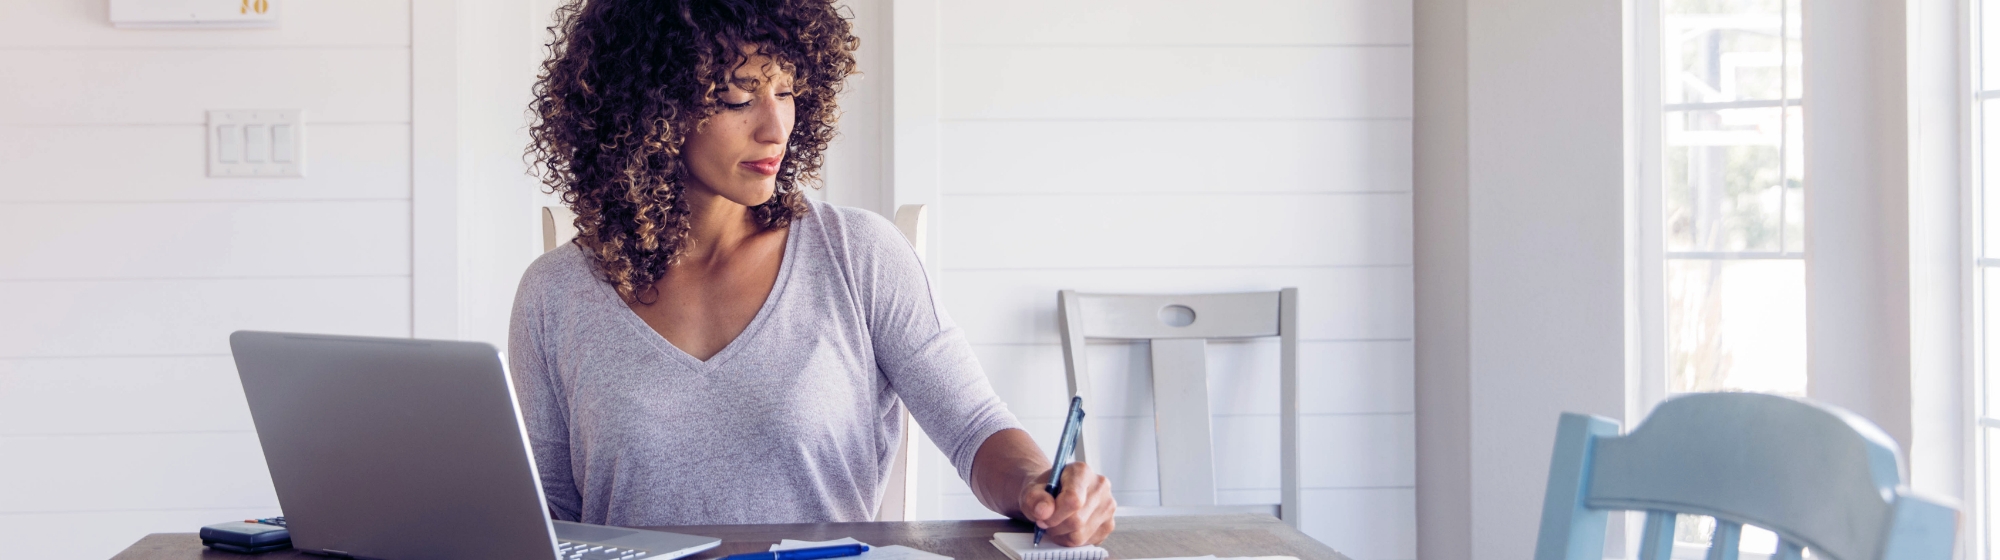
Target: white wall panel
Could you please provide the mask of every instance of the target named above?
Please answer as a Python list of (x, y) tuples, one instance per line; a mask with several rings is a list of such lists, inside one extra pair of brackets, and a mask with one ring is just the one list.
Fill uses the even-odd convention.
[(203, 124), (209, 109), (304, 109), (306, 123), (353, 122), (391, 123), (409, 121), (410, 61), (407, 47), (209, 50), (109, 49), (13, 50), (0, 57), (0, 124)]
[(95, 511), (125, 509), (236, 508), (275, 506), (276, 499), (255, 432), (207, 432), (203, 433), (34, 436), (0, 436), (0, 457), (33, 458), (0, 465), (0, 475), (10, 480), (36, 483), (0, 485), (0, 513)]
[[(1301, 415), (1301, 439), (1308, 443), (1301, 447), (1301, 485), (1305, 488), (1347, 488), (1406, 487), (1414, 484), (1413, 414), (1357, 414), (1353, 415)], [(1216, 457), (1216, 482), (1219, 490), (1278, 489), (1279, 426), (1277, 416), (1217, 416), (1212, 419), (1212, 439)], [(1129, 490), (1158, 490), (1154, 421), (1151, 417), (1119, 418), (1114, 432), (1098, 432), (1112, 452), (1097, 460), (1122, 477), (1120, 487)], [(1053, 423), (1060, 430), (1060, 418), (1033, 419), (1037, 422)]]
[(107, 0), (65, 0), (57, 1), (20, 1), (0, 3), (0, 48), (109, 47), (187, 48), (194, 47), (408, 46), (410, 0), (299, 0), (272, 2), (282, 9), (279, 27), (267, 29), (163, 30), (120, 29), (110, 25)]
[(47, 242), (0, 244), (1, 280), (208, 277), (246, 277), (408, 275), (410, 263), (409, 202), (401, 200), (378, 201), (98, 203), (0, 203), (0, 239), (43, 239)]
[[(1301, 485), (1306, 488), (1393, 488), (1414, 486), (1414, 418), (1413, 414), (1376, 414), (1304, 415), (1301, 419), (1301, 438), (1310, 444), (1301, 447)], [(1237, 416), (1217, 415), (1212, 420), (1212, 440), (1216, 456), (1216, 483), (1218, 490), (1273, 490), (1279, 488), (1278, 418), (1274, 415)], [(1093, 412), (1087, 420), (1095, 431), (1090, 466), (1112, 480), (1114, 487), (1122, 491), (1157, 491), (1159, 487), (1157, 451), (1153, 417), (1103, 416)], [(1062, 417), (1025, 417), (1020, 420), (1046, 454), (1051, 452), (1063, 421)], [(962, 481), (948, 485), (945, 493), (970, 493)], [(1128, 504), (1140, 506), (1159, 505), (1155, 502)]]
[(952, 247), (941, 265), (947, 269), (990, 268), (1195, 267), (1402, 265), (1410, 263), (1411, 196), (1400, 194), (1219, 194), (1130, 196), (1108, 195), (947, 195), (942, 237)]
[[(227, 345), (227, 334), (240, 328), (408, 337), (411, 326), (411, 0), (287, 0), (277, 29), (137, 30), (112, 28), (104, 0), (0, 2), (0, 170), (0, 240), (0, 350), (0, 458), (0, 479), (33, 482), (0, 487), (0, 558), (105, 558), (150, 532), (186, 532), (220, 521), (279, 513)], [(302, 178), (207, 178), (206, 111), (215, 109), (304, 109), (306, 176)]]
[[(1307, 490), (1303, 492), (1304, 532), (1325, 544), (1357, 560), (1408, 560), (1416, 558), (1415, 489), (1327, 489)], [(1528, 552), (1514, 553), (1523, 556)]]
[[(943, 304), (971, 340), (996, 390), (1045, 448), (1058, 431), (1065, 389), (1053, 298), (1059, 289), (1119, 293), (1193, 293), (1300, 288), (1301, 366), (1307, 464), (1306, 532), (1363, 560), (1414, 558), (1414, 458), (1411, 243), (1413, 3), (1403, 0), (1024, 0), (1020, 2), (939, 2), (938, 121), (938, 260)], [(1276, 343), (1212, 342), (1209, 360), (1223, 502), (1248, 504), (1277, 499)], [(1146, 344), (1091, 344), (1096, 400), (1088, 406), (1100, 435), (1097, 461), (1126, 505), (1158, 503)], [(937, 510), (945, 517), (992, 518), (954, 477), (941, 477)], [(899, 196), (930, 197), (928, 190), (898, 188)], [(923, 174), (897, 178), (926, 185)]]
[(1005, 517), (987, 510), (972, 494), (945, 494), (940, 496), (940, 519), (1001, 519)]
[(229, 353), (227, 334), (240, 329), (291, 331), (374, 336), (410, 336), (409, 277), (358, 277), (343, 278), (8, 281), (0, 282), (0, 330), (0, 358), (139, 355), (216, 355)]
[(229, 521), (273, 516), (279, 513), (275, 502), (268, 507), (201, 509), (188, 509), (60, 513), (0, 514), (0, 543), (7, 543), (8, 558), (45, 559), (92, 559), (111, 558), (149, 533), (190, 533), (205, 525)]
[(177, 200), (365, 199), (408, 198), (410, 194), (410, 130), (407, 124), (345, 124), (323, 123), (306, 125), (306, 176), (302, 178), (211, 178), (207, 176), (205, 127), (199, 125), (135, 126), (0, 126), (0, 169), (7, 169), (8, 180), (0, 184), (0, 202), (160, 201)]
[(166, 432), (249, 431), (254, 429), (232, 357), (226, 355), (121, 357), (0, 359), (0, 436)]
[[(1302, 414), (1409, 413), (1413, 407), (1412, 357), (1410, 341), (1308, 341), (1300, 344), (1300, 393), (1312, 397), (1300, 400)], [(1060, 344), (982, 344), (973, 347), (995, 390), (1015, 414), (1025, 417), (1060, 417), (1067, 411), (1067, 385)], [(1276, 414), (1278, 406), (1278, 343), (1273, 341), (1211, 341), (1208, 362), (1211, 412), (1219, 415)], [(1146, 343), (1090, 343), (1088, 355), (1093, 394), (1088, 410), (1095, 416), (1148, 416), (1152, 415), (1150, 357)]]
[(1239, 193), (1409, 192), (1412, 180), (1411, 123), (1405, 120), (1346, 120), (1128, 121), (1009, 120), (1003, 121), (956, 121), (943, 124), (944, 190), (952, 194)]
[[(1308, 444), (1301, 446), (1301, 485), (1307, 488), (1354, 488), (1409, 487), (1414, 485), (1414, 414), (1356, 414), (1352, 415), (1304, 415), (1301, 420), (1301, 438)], [(1279, 416), (1273, 414), (1249, 416), (1217, 415), (1213, 420), (1216, 477), (1219, 489), (1276, 489), (1281, 488)]]
[(1231, 45), (1370, 44), (1410, 44), (1413, 29), (1412, 2), (1392, 0), (1232, 0), (1223, 4), (1210, 0), (1018, 0), (1010, 1), (954, 0), (941, 3), (942, 26), (955, 31), (944, 38), (946, 45), (982, 44)]
[(839, 205), (862, 208), (893, 217), (896, 203), (891, 182), (888, 154), (893, 147), (890, 116), (892, 108), (890, 70), (890, 0), (839, 0), (839, 4), (852, 15), (853, 34), (861, 40), (855, 55), (858, 74), (849, 77), (839, 97), (839, 134), (823, 153), (824, 189), (808, 191), (808, 195)]
[(944, 306), (952, 319), (964, 329), (972, 343), (1059, 343), (1055, 315), (1057, 291), (1064, 289), (1109, 293), (1186, 293), (1268, 291), (1286, 287), (1300, 288), (1299, 334), (1307, 340), (1406, 339), (1411, 338), (1412, 272), (1407, 266), (1382, 267), (1045, 269), (990, 270), (946, 270), (942, 277)]
[(1412, 113), (1412, 52), (1409, 47), (1271, 47), (1251, 49), (1226, 47), (1040, 46), (1029, 47), (949, 46), (944, 47), (941, 80), (944, 119), (1028, 119), (1409, 118)]

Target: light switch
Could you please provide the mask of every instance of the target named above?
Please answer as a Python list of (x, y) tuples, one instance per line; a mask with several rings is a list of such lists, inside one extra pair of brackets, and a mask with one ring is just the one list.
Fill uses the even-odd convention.
[(223, 125), (216, 127), (215, 147), (217, 160), (224, 163), (235, 163), (241, 159), (244, 140), (241, 126), (232, 125)]
[(293, 125), (285, 124), (271, 125), (271, 158), (272, 162), (287, 163), (294, 159)]
[(303, 111), (295, 109), (257, 110), (208, 110), (209, 148), (208, 177), (303, 177), (307, 158), (304, 134)]
[(245, 147), (245, 161), (251, 163), (263, 163), (269, 159), (271, 144), (270, 127), (266, 125), (253, 125), (244, 125)]

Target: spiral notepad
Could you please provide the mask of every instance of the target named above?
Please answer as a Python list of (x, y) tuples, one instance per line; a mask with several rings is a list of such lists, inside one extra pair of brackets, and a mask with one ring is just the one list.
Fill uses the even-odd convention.
[(1039, 547), (1034, 545), (1032, 533), (996, 533), (991, 542), (1000, 550), (1013, 560), (1105, 560), (1108, 556), (1108, 550), (1097, 546), (1061, 547), (1046, 541)]

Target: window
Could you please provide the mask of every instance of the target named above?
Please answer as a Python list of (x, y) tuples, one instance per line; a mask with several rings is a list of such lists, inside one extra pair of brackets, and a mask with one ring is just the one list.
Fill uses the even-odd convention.
[(1804, 395), (1805, 387), (1804, 211), (1799, 0), (1666, 0), (1661, 34), (1659, 174), (1665, 302), (1665, 379), (1669, 392), (1739, 390)]
[[(1801, 0), (1637, 0), (1634, 21), (1634, 150), (1640, 214), (1639, 256), (1643, 296), (1643, 400), (1650, 404), (1678, 392), (1753, 391), (1803, 396), (1806, 391), (1805, 209)], [(1711, 518), (1682, 515), (1676, 530), (1676, 557), (1700, 557), (1715, 526)], [(1770, 554), (1777, 546), (1775, 534), (1746, 525), (1740, 547), (1746, 552)]]

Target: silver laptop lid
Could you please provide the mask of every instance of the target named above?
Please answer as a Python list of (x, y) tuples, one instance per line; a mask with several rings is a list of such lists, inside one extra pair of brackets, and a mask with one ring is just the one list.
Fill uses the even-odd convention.
[(547, 560), (556, 556), (555, 541), (510, 380), (495, 347), (482, 343), (239, 331), (231, 335), (232, 349), (267, 464), (296, 548), (363, 558), (478, 558)]

